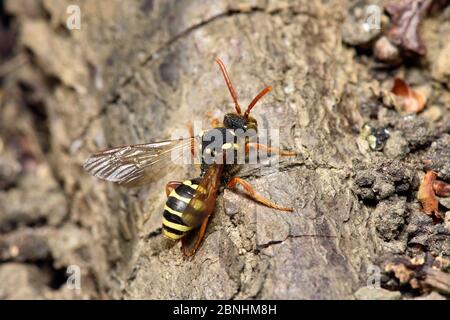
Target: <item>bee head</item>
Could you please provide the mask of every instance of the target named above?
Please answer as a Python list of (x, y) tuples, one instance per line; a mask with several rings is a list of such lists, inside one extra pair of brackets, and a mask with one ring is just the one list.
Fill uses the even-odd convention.
[(220, 68), (231, 95), (235, 104), (236, 113), (229, 113), (225, 115), (223, 123), (226, 128), (233, 129), (235, 130), (240, 129), (245, 132), (251, 129), (257, 132), (257, 120), (250, 116), (250, 112), (259, 100), (266, 94), (272, 90), (271, 86), (264, 88), (251, 102), (243, 114), (236, 95), (230, 80), (225, 66), (221, 60), (218, 57), (216, 60)]
[(245, 132), (249, 130), (253, 130), (256, 132), (258, 131), (256, 119), (250, 116), (245, 117), (244, 115), (236, 113), (229, 113), (224, 116), (224, 118), (223, 123), (225, 127), (230, 129), (237, 130), (242, 130)]

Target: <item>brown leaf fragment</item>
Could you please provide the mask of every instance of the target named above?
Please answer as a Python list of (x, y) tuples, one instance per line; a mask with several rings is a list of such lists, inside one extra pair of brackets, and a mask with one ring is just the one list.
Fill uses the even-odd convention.
[(435, 194), (433, 187), (435, 180), (436, 182), (437, 173), (433, 171), (428, 171), (425, 175), (420, 186), (418, 191), (417, 198), (422, 205), (424, 211), (427, 215), (434, 216), (442, 220), (443, 216), (439, 211), (438, 208), (438, 201)]
[(392, 25), (386, 33), (387, 37), (394, 43), (406, 50), (422, 55), (426, 55), (426, 48), (420, 38), (419, 32), (419, 28), (422, 18), (424, 17), (433, 1), (431, 0), (404, 0), (386, 5), (385, 9), (392, 18)]
[(424, 284), (425, 285), (431, 287), (433, 290), (438, 291), (444, 294), (449, 295), (450, 293), (450, 274), (441, 271), (433, 268), (426, 268), (425, 270), (426, 276), (423, 282)]
[(385, 268), (386, 273), (387, 272), (393, 272), (402, 285), (405, 284), (409, 283), (409, 282), (412, 278), (414, 274), (414, 272), (408, 268), (405, 264), (401, 263), (397, 263), (393, 262), (395, 263), (388, 263)]
[(426, 102), (426, 98), (422, 93), (415, 91), (403, 80), (399, 78), (395, 78), (393, 87), (391, 91), (395, 94), (397, 98), (400, 106), (402, 110), (406, 111), (408, 113), (418, 113), (424, 109)]
[(16, 41), (16, 33), (12, 32), (10, 28), (7, 28), (0, 24), (0, 56), (3, 58), (10, 56), (11, 54)]
[(433, 268), (443, 270), (448, 269), (450, 266), (450, 260), (446, 259), (442, 257), (439, 256), (433, 261), (432, 266)]
[(422, 294), (432, 291), (437, 291), (446, 294), (450, 293), (450, 275), (445, 271), (450, 263), (450, 261), (440, 256), (436, 257), (429, 253), (428, 253), (423, 256), (411, 258), (412, 257), (397, 257), (385, 263), (384, 271), (398, 279), (401, 286), (409, 286), (412, 290), (417, 290)]
[(450, 197), (450, 184), (446, 183), (442, 181), (436, 181), (433, 183), (433, 187), (435, 194), (441, 197)]

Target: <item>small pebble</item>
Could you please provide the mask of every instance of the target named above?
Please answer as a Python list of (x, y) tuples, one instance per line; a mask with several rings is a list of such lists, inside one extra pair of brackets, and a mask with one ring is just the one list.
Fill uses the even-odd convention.
[(376, 41), (374, 48), (374, 53), (376, 58), (381, 61), (389, 63), (397, 63), (400, 59), (399, 51), (397, 47), (393, 44), (384, 36), (382, 37)]
[(433, 122), (437, 122), (442, 116), (442, 111), (440, 107), (436, 106), (431, 106), (427, 108), (426, 108), (422, 114), (423, 117), (427, 120)]

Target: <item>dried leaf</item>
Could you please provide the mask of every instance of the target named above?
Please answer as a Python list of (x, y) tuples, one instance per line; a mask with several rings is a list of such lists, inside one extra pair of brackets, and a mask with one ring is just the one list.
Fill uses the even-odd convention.
[(423, 110), (425, 106), (426, 102), (425, 96), (421, 93), (413, 90), (407, 85), (405, 81), (399, 78), (395, 78), (394, 83), (392, 90), (392, 93), (394, 93), (400, 101), (399, 102), (401, 109), (409, 113), (417, 113)]
[(408, 268), (405, 264), (401, 263), (388, 263), (385, 268), (385, 271), (394, 273), (396, 278), (399, 279), (400, 283), (403, 284), (407, 284), (413, 278), (414, 272)]
[(450, 275), (444, 271), (450, 263), (450, 261), (441, 257), (435, 257), (429, 253), (428, 253), (423, 256), (414, 258), (404, 257), (397, 257), (386, 263), (384, 268), (385, 272), (392, 273), (394, 277), (398, 279), (401, 285), (408, 285), (413, 289), (420, 290), (421, 293), (425, 293), (432, 290), (447, 294), (450, 292)]
[(16, 41), (16, 37), (15, 33), (11, 31), (11, 29), (5, 27), (0, 24), (0, 55), (3, 59), (11, 54)]
[(431, 268), (427, 268), (425, 269), (426, 275), (425, 280), (423, 281), (425, 286), (426, 285), (430, 287), (434, 290), (438, 291), (447, 295), (450, 294), (450, 275), (447, 273)]
[(426, 55), (426, 49), (419, 36), (419, 27), (422, 19), (425, 15), (432, 4), (432, 0), (404, 0), (397, 3), (388, 4), (384, 7), (392, 18), (392, 25), (386, 34), (391, 41), (406, 50), (422, 55)]
[(443, 216), (439, 211), (438, 208), (438, 201), (435, 194), (433, 187), (435, 181), (437, 176), (436, 172), (432, 171), (428, 171), (425, 175), (421, 184), (417, 195), (417, 199), (421, 202), (424, 212), (429, 215), (434, 216), (442, 220)]
[(435, 181), (433, 184), (433, 188), (436, 194), (437, 195), (441, 197), (450, 197), (450, 184), (446, 183), (442, 181)]
[(436, 269), (443, 270), (448, 269), (450, 266), (450, 260), (446, 259), (442, 257), (438, 256), (433, 262), (432, 267)]

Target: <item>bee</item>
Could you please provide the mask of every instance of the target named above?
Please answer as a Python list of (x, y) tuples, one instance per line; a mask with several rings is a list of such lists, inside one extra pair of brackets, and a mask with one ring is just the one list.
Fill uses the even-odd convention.
[[(84, 169), (98, 178), (117, 183), (122, 186), (131, 188), (145, 185), (155, 180), (155, 176), (164, 169), (173, 158), (173, 152), (189, 150), (194, 156), (195, 152), (195, 141), (200, 140), (200, 149), (202, 150), (201, 173), (198, 178), (182, 181), (171, 181), (167, 183), (166, 188), (167, 201), (162, 216), (162, 232), (165, 237), (175, 241), (181, 239), (183, 255), (188, 256), (193, 256), (199, 247), (204, 236), (209, 219), (214, 210), (217, 196), (222, 186), (236, 191), (239, 184), (249, 197), (259, 203), (274, 209), (284, 211), (293, 211), (293, 209), (276, 204), (258, 194), (248, 182), (234, 175), (240, 170), (240, 165), (235, 161), (227, 162), (225, 158), (231, 153), (235, 154), (242, 146), (247, 154), (252, 150), (264, 150), (270, 154), (276, 154), (284, 156), (296, 156), (295, 152), (286, 151), (250, 141), (249, 137), (256, 135), (258, 129), (257, 120), (249, 115), (251, 111), (258, 101), (273, 88), (269, 86), (265, 88), (253, 99), (243, 113), (224, 64), (218, 57), (216, 61), (220, 68), (235, 106), (235, 112), (227, 113), (224, 117), (221, 126), (216, 118), (212, 120), (212, 128), (196, 137), (191, 132), (190, 137), (151, 143), (121, 146), (105, 150), (92, 155), (84, 162)], [(245, 139), (237, 139), (238, 133), (244, 134)], [(212, 160), (207, 156), (213, 156)], [(242, 145), (237, 142), (243, 141)]]

